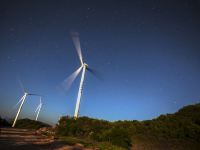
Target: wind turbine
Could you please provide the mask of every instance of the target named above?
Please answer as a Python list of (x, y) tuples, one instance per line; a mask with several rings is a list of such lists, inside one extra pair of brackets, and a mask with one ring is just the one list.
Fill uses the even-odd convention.
[(40, 95), (40, 102), (40, 103), (36, 109), (35, 113), (36, 111), (37, 113), (35, 121), (36, 120), (37, 122), (38, 118), (42, 105), (42, 100), (41, 99), (42, 99)]
[(67, 85), (67, 89), (69, 89), (71, 85), (76, 78), (82, 70), (82, 73), (79, 87), (76, 103), (74, 115), (74, 119), (77, 119), (78, 117), (79, 112), (80, 108), (80, 103), (83, 89), (83, 85), (86, 71), (87, 70), (92, 73), (95, 74), (93, 69), (89, 68), (87, 64), (84, 61), (82, 55), (80, 43), (79, 36), (80, 35), (76, 32), (72, 32), (71, 34), (72, 38), (76, 51), (77, 51), (80, 62), (80, 67), (73, 73), (64, 81), (64, 84)]
[(20, 106), (17, 112), (16, 116), (12, 125), (12, 127), (15, 127), (16, 122), (21, 111), (23, 105), (25, 101), (27, 96), (41, 96), (37, 94), (32, 94), (25, 91), (22, 83), (20, 82), (21, 87), (24, 93), (24, 94), (21, 98), (16, 105), (17, 105), (21, 102)]

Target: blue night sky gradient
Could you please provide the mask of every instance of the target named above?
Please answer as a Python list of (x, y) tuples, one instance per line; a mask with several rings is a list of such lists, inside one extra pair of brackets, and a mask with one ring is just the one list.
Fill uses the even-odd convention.
[[(69, 91), (65, 92), (60, 87), (63, 81), (73, 72), (79, 67), (79, 60), (69, 33), (72, 29), (79, 32), (83, 56), (87, 64), (101, 73), (103, 79), (99, 80), (87, 72), (85, 80), (83, 93), (80, 110), (80, 115), (109, 120), (142, 120), (151, 119), (163, 114), (176, 112), (180, 108), (185, 105), (192, 104), (200, 102), (200, 7), (200, 1), (196, 0), (168, 1), (144, 0), (128, 1), (73, 1), (69, 0), (65, 1), (24, 1), (4, 0), (0, 2), (0, 59), (0, 115), (6, 117), (12, 117), (16, 114), (17, 108), (12, 108), (18, 101), (23, 93), (18, 81), (19, 77), (28, 91), (44, 95), (43, 104), (39, 120), (54, 124), (58, 120), (60, 115), (73, 115), (75, 106), (80, 77), (77, 78)], [(36, 114), (34, 112), (39, 102), (38, 97), (28, 97), (19, 118), (25, 117), (34, 118)]]

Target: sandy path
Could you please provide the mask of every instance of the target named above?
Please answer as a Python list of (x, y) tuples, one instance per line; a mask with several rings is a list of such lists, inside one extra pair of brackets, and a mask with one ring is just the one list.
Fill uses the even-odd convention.
[(25, 150), (37, 150), (35, 149), (44, 150), (90, 150), (92, 149), (87, 149), (82, 146), (77, 144), (78, 145), (73, 146), (65, 145), (63, 142), (59, 141), (55, 141), (55, 140), (42, 135), (36, 134), (37, 133), (33, 130), (24, 129), (6, 128), (0, 128), (0, 149), (3, 150), (18, 150), (16, 149)]

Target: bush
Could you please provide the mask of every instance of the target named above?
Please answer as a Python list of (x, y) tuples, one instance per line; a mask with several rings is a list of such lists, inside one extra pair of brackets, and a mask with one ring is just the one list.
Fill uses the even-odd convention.
[(112, 128), (109, 132), (108, 131), (107, 138), (112, 144), (120, 146), (125, 148), (129, 148), (131, 145), (131, 139), (127, 131), (126, 130), (121, 128), (122, 129), (118, 128)]
[(118, 127), (112, 128), (113, 127), (112, 123), (109, 123), (108, 121), (93, 119), (86, 117), (81, 117), (76, 120), (68, 116), (65, 117), (62, 117), (59, 121), (56, 132), (57, 134), (63, 136), (67, 136), (82, 137), (92, 139), (96, 141), (107, 142), (111, 142), (112, 144), (127, 148), (128, 147), (129, 147), (131, 142), (130, 137), (127, 131), (126, 130), (117, 128)]
[(10, 127), (12, 125), (5, 119), (1, 118), (1, 115), (0, 118), (0, 127)]

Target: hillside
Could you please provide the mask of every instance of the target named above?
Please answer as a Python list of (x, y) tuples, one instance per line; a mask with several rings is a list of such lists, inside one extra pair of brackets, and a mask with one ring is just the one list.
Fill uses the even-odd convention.
[(57, 136), (68, 137), (74, 137), (80, 139), (86, 139), (90, 141), (108, 143), (123, 148), (127, 149), (131, 147), (138, 150), (147, 150), (151, 149), (158, 150), (156, 149), (167, 150), (196, 150), (200, 149), (200, 104), (197, 104), (184, 107), (177, 112), (173, 114), (162, 115), (157, 118), (152, 120), (142, 121), (123, 121), (109, 122), (104, 120), (100, 120), (86, 117), (81, 117), (76, 120), (68, 116), (62, 117), (59, 122), (57, 126)]
[(17, 122), (15, 127), (17, 128), (30, 129), (38, 129), (44, 127), (49, 127), (51, 126), (47, 124), (42, 122), (29, 119), (25, 118), (27, 119), (19, 119)]
[[(25, 119), (21, 119), (17, 120), (17, 122), (15, 126), (15, 128), (28, 129), (38, 129), (44, 127), (49, 127), (51, 126), (47, 124), (42, 122), (33, 120), (26, 118)], [(0, 127), (10, 127), (12, 126), (12, 122), (14, 121), (7, 121), (7, 120), (0, 117)]]
[[(110, 122), (108, 121), (85, 117), (81, 117), (76, 120), (72, 117), (68, 116), (64, 116), (61, 118), (56, 126), (56, 133), (55, 138), (60, 140), (69, 145), (73, 145), (77, 143), (81, 143), (87, 147), (95, 148), (97, 147), (101, 150), (123, 150), (127, 149), (138, 150), (189, 150), (200, 150), (200, 104), (196, 104), (183, 107), (180, 110), (173, 114), (160, 115), (159, 117), (152, 120), (140, 121), (122, 121)], [(49, 125), (41, 122), (28, 119), (21, 119), (17, 121), (16, 128), (29, 129), (38, 129), (44, 127), (49, 127)], [(8, 127), (12, 125), (4, 119), (0, 118), (0, 125)]]

